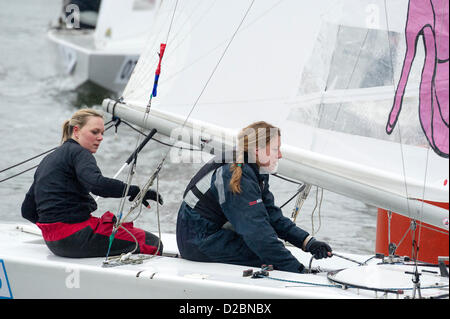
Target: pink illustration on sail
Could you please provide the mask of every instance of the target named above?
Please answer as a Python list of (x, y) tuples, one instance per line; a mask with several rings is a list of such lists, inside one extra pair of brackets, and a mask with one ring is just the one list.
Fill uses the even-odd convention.
[(437, 154), (443, 157), (449, 158), (449, 0), (410, 0), (405, 31), (406, 43), (406, 52), (400, 77), (395, 95), (393, 106), (390, 113), (386, 128), (386, 133), (391, 134), (397, 122), (401, 109), (405, 89), (412, 64), (416, 54), (416, 48), (421, 35), (425, 50), (425, 57), (422, 70), (419, 94), (419, 118), (424, 133), (430, 145)]

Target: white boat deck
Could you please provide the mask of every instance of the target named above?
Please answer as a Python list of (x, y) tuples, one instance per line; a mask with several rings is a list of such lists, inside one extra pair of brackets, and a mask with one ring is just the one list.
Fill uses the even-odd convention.
[[(165, 256), (156, 256), (145, 260), (140, 264), (129, 264), (112, 267), (102, 267), (104, 258), (84, 258), (74, 259), (55, 256), (49, 251), (34, 225), (0, 224), (0, 279), (3, 283), (0, 287), (0, 297), (5, 298), (186, 298), (216, 299), (299, 298), (404, 298), (412, 294), (411, 275), (405, 274), (406, 270), (413, 271), (413, 266), (375, 266), (379, 259), (372, 259), (369, 266), (359, 266), (353, 262), (336, 257), (313, 261), (312, 266), (324, 269), (347, 269), (337, 274), (336, 280), (354, 280), (360, 278), (360, 286), (371, 284), (386, 289), (395, 288), (400, 294), (354, 288), (334, 283), (329, 280), (326, 272), (315, 274), (297, 274), (279, 271), (269, 271), (269, 278), (259, 278), (243, 277), (243, 271), (248, 269), (259, 270), (251, 267), (213, 263), (193, 262), (177, 257), (175, 234), (162, 234)], [(421, 271), (422, 297), (448, 295), (448, 278), (440, 277), (438, 268), (432, 268), (433, 273)], [(308, 268), (311, 255), (296, 249), (290, 249), (297, 258)], [(351, 258), (363, 262), (371, 256), (347, 255)]]

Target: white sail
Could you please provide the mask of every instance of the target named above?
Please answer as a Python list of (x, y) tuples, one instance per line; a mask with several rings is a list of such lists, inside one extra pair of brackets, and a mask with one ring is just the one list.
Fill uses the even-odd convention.
[[(106, 100), (102, 103), (108, 112), (146, 128), (155, 128), (161, 133), (210, 150), (232, 145), (237, 131), (254, 121), (265, 120), (281, 128), (283, 157), (278, 168), (281, 174), (395, 211), (438, 227), (439, 238), (430, 245), (439, 246), (431, 262), (440, 266), (418, 262), (418, 246), (427, 251), (425, 229), (417, 242), (412, 238), (413, 260), (389, 252), (389, 256), (359, 255), (333, 251), (333, 257), (315, 260), (310, 253), (294, 247), (286, 247), (296, 259), (312, 271), (296, 273), (273, 270), (264, 273), (249, 266), (191, 261), (180, 256), (175, 234), (158, 234), (164, 245), (163, 256), (121, 254), (105, 264), (105, 257), (69, 258), (54, 255), (47, 247), (36, 226), (0, 223), (0, 298), (176, 298), (182, 301), (174, 309), (180, 313), (207, 313), (202, 311), (186, 311), (186, 298), (224, 299), (223, 305), (199, 306), (212, 312), (232, 313), (228, 299), (321, 298), (448, 298), (448, 257), (440, 257), (448, 252), (448, 212), (424, 201), (448, 204), (448, 0), (396, 0), (310, 0), (158, 0), (154, 1), (137, 0), (132, 3), (154, 3), (158, 8), (147, 45), (120, 101)], [(425, 26), (414, 48), (414, 62), (410, 68), (410, 48), (405, 43), (405, 24), (410, 27), (416, 4), (421, 5), (420, 17), (434, 17), (436, 21)], [(158, 62), (162, 62), (157, 95), (150, 102)], [(272, 303), (233, 303), (246, 308), (239, 313), (255, 313), (254, 306), (274, 304)], [(159, 55), (161, 42), (167, 45), (162, 61)], [(405, 237), (398, 241), (393, 235), (387, 243), (400, 245)], [(425, 108), (427, 97), (434, 103), (430, 109)], [(424, 89), (434, 92), (424, 97)], [(413, 228), (407, 225), (405, 236)], [(434, 72), (429, 72), (430, 60)], [(441, 224), (446, 218), (447, 228)], [(103, 5), (114, 2), (103, 0)]]
[[(448, 216), (448, 211), (426, 203), (430, 201), (448, 203), (448, 147), (446, 158), (431, 148), (421, 127), (418, 111), (422, 70), (426, 53), (423, 46), (417, 45), (415, 60), (402, 98), (403, 104), (394, 130), (390, 135), (385, 132), (405, 57), (405, 25), (408, 14), (408, 1), (300, 1), (296, 0), (218, 1), (173, 1), (162, 2), (151, 31), (148, 43), (123, 94), (121, 103), (105, 99), (104, 106), (109, 112), (144, 127), (155, 127), (161, 133), (199, 145), (209, 141), (209, 148), (232, 141), (238, 130), (255, 121), (264, 120), (281, 128), (283, 158), (280, 162), (279, 173), (414, 218), (420, 218), (427, 223), (448, 230), (443, 222)], [(167, 44), (163, 59), (157, 94), (152, 100), (149, 116), (144, 116), (153, 87), (161, 43)], [(178, 137), (181, 126), (192, 133)]]
[(158, 4), (157, 0), (127, 0), (123, 1), (109, 0), (103, 0), (101, 3), (100, 12), (94, 34), (95, 45), (98, 49), (109, 50), (113, 50), (116, 52), (130, 53), (141, 52), (146, 42), (148, 36), (148, 32), (152, 25), (153, 15), (157, 12)]

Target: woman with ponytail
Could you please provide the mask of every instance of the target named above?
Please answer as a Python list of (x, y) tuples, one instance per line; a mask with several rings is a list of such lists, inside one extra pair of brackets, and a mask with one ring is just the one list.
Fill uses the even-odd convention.
[[(281, 137), (279, 129), (265, 122), (256, 122), (241, 130), (237, 138), (237, 149), (232, 155), (218, 156), (205, 165), (193, 178), (185, 190), (183, 202), (179, 210), (177, 222), (177, 244), (182, 257), (191, 260), (207, 262), (219, 262), (259, 267), (264, 264), (273, 265), (275, 269), (293, 272), (303, 272), (304, 267), (290, 252), (279, 239), (286, 240), (295, 246), (313, 254), (317, 258), (331, 257), (331, 249), (329, 245), (312, 237), (305, 231), (298, 227), (289, 219), (283, 216), (281, 209), (275, 205), (273, 196), (269, 189), (269, 174), (276, 172), (279, 160), (282, 156), (280, 149)], [(226, 158), (232, 158), (232, 162), (226, 162)]]
[[(127, 185), (119, 180), (104, 177), (97, 165), (93, 154), (97, 152), (103, 138), (104, 128), (104, 122), (101, 114), (91, 109), (82, 109), (74, 113), (72, 117), (64, 122), (61, 146), (44, 158), (39, 165), (35, 173), (33, 182), (22, 205), (22, 216), (38, 226), (41, 230), (46, 244), (54, 254), (65, 257), (103, 257), (107, 254), (109, 242), (115, 220), (115, 215), (108, 211), (99, 218), (90, 215), (97, 209), (97, 205), (90, 193), (103, 197), (109, 197), (118, 198), (130, 195), (130, 201), (141, 191), (137, 185), (130, 185), (126, 194)], [(134, 227), (132, 223), (124, 223), (117, 232), (110, 251), (110, 256), (132, 251), (139, 253), (149, 254), (162, 253), (162, 246), (158, 237), (149, 232)], [(162, 198), (154, 190), (149, 190), (144, 197), (144, 201), (149, 199), (154, 200), (158, 199), (162, 204)]]

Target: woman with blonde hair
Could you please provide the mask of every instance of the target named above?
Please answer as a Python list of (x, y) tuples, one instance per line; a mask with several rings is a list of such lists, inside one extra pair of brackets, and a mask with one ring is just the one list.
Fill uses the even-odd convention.
[[(317, 258), (331, 257), (331, 249), (329, 245), (312, 237), (305, 231), (298, 227), (289, 219), (283, 216), (281, 209), (275, 205), (273, 196), (269, 189), (269, 174), (276, 171), (278, 161), (282, 156), (280, 149), (281, 135), (279, 129), (263, 121), (252, 124), (241, 130), (238, 136), (238, 146), (233, 155), (219, 156), (203, 166), (190, 182), (184, 193), (184, 200), (178, 212), (177, 227), (177, 244), (182, 257), (191, 260), (207, 262), (219, 262), (259, 267), (264, 264), (273, 265), (275, 269), (293, 272), (303, 272), (304, 267), (290, 252), (278, 238), (285, 240), (302, 249), (313, 254)], [(234, 158), (229, 164), (223, 158)]]
[[(93, 155), (98, 149), (103, 138), (104, 128), (103, 116), (99, 113), (92, 109), (81, 109), (74, 113), (70, 120), (66, 120), (63, 125), (62, 143), (58, 148), (43, 159), (36, 170), (33, 182), (25, 197), (22, 207), (22, 216), (38, 226), (48, 247), (54, 254), (65, 257), (103, 257), (107, 254), (109, 242), (115, 220), (115, 215), (108, 211), (99, 218), (90, 215), (97, 209), (97, 205), (90, 193), (103, 197), (109, 197), (118, 198), (128, 196), (132, 199), (141, 191), (138, 186), (131, 184), (126, 195), (126, 184), (118, 180), (104, 177), (97, 165)], [(162, 245), (157, 236), (133, 226), (133, 223), (124, 223), (115, 235), (109, 255), (114, 255), (135, 250), (137, 240), (138, 249), (134, 252), (148, 254), (162, 253)], [(162, 204), (161, 198), (154, 190), (149, 190), (144, 197), (144, 201), (149, 199), (154, 200), (159, 199)]]

